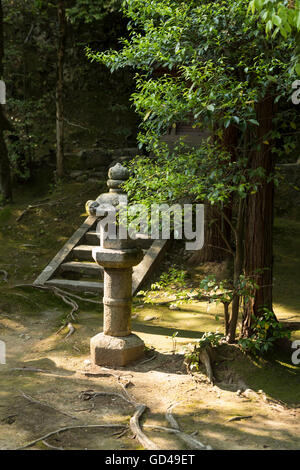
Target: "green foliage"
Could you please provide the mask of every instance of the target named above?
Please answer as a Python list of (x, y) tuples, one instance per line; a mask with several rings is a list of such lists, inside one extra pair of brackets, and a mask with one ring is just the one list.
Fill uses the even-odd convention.
[[(6, 111), (14, 126), (14, 131), (7, 139), (8, 153), (13, 171), (19, 181), (28, 179), (30, 163), (35, 170), (41, 160), (49, 162), (54, 159), (56, 141), (55, 136), (55, 102), (58, 24), (57, 23), (57, 2), (40, 0), (2, 0), (4, 19), (4, 78), (7, 88), (7, 100)], [(105, 68), (100, 69), (87, 61), (83, 49), (87, 43), (104, 48), (116, 44), (116, 37), (126, 32), (124, 21), (119, 10), (122, 2), (117, 0), (71, 1), (64, 1), (67, 14), (67, 36), (64, 71), (65, 152), (74, 152), (74, 146), (91, 146), (97, 139), (102, 145), (108, 141), (129, 144), (128, 139), (135, 134), (136, 119), (128, 103), (128, 96), (133, 83), (129, 72), (119, 72), (113, 79)], [(100, 126), (94, 115), (102, 112), (109, 118)], [(120, 101), (126, 105), (119, 105)]]
[(230, 284), (227, 280), (217, 281), (216, 276), (212, 275), (209, 275), (202, 279), (200, 283), (200, 287), (199, 296), (203, 294), (209, 297), (209, 301), (219, 303), (219, 302), (226, 303), (231, 303), (233, 296), (233, 290)]
[(290, 332), (283, 329), (283, 325), (279, 322), (277, 320), (273, 312), (263, 307), (261, 316), (253, 318), (252, 323), (252, 335), (248, 338), (243, 338), (239, 339), (239, 344), (244, 351), (256, 355), (263, 355), (272, 350), (276, 341), (283, 338), (290, 338)]
[(133, 176), (123, 185), (132, 202), (144, 203), (148, 207), (154, 203), (169, 203), (180, 202), (185, 198), (191, 202), (206, 201), (220, 209), (234, 197), (245, 198), (250, 192), (256, 192), (265, 176), (264, 171), (260, 168), (254, 170), (247, 167), (247, 159), (240, 157), (237, 161), (233, 161), (229, 152), (225, 150), (210, 137), (197, 148), (190, 148), (182, 142), (178, 143), (172, 150), (168, 149), (167, 145), (161, 142), (156, 144), (153, 152), (156, 158), (138, 157), (129, 164), (129, 168)]
[(223, 343), (222, 342), (224, 338), (223, 339), (223, 335), (217, 332), (213, 333), (214, 332), (205, 332), (202, 336), (198, 341), (198, 347), (199, 349), (209, 347), (207, 346), (216, 347)]
[[(120, 40), (122, 49), (96, 53), (89, 47), (86, 54), (90, 59), (106, 65), (112, 72), (120, 68), (131, 67), (136, 71), (136, 91), (132, 96), (133, 103), (141, 119), (139, 139), (139, 147), (151, 152), (151, 158), (141, 158), (132, 165), (132, 178), (124, 185), (133, 200), (147, 204), (176, 201), (203, 202), (213, 205), (221, 212), (226, 204), (233, 207), (232, 229), (234, 241), (228, 244), (228, 250), (232, 253), (236, 247), (240, 253), (242, 249), (237, 233), (237, 220), (241, 221), (242, 216), (237, 215), (237, 207), (242, 208), (241, 200), (255, 194), (261, 186), (277, 178), (273, 173), (266, 174), (262, 167), (252, 169), (252, 162), (259, 155), (263, 163), (277, 155), (281, 158), (294, 150), (291, 138), (295, 136), (296, 128), (289, 132), (283, 132), (284, 125), (297, 122), (297, 110), (291, 105), (291, 85), (296, 77), (295, 71), (291, 65), (295, 53), (293, 37), (282, 34), (266, 34), (264, 23), (258, 21), (258, 14), (248, 14), (249, 0), (196, 0), (179, 2), (175, 0), (125, 0), (123, 4), (124, 14), (128, 17), (130, 38)], [(210, 137), (197, 149), (180, 144), (171, 150), (159, 140), (169, 129), (178, 123), (191, 123), (198, 131), (205, 130), (210, 132)], [(240, 278), (239, 284), (232, 287), (233, 291), (246, 298), (255, 292), (255, 285), (249, 285), (249, 280)], [(265, 102), (273, 103), (273, 130), (262, 132), (266, 127), (266, 116), (262, 117), (261, 112)], [(229, 142), (229, 131), (235, 134), (234, 142)], [(274, 16), (274, 24), (280, 28), (280, 20)]]
[[(149, 290), (143, 291), (139, 291), (139, 296), (143, 296), (143, 302), (147, 304), (154, 304), (157, 296), (157, 291), (162, 291), (167, 294), (176, 297), (178, 303), (189, 302), (187, 301), (192, 300), (193, 294), (190, 289), (187, 289), (186, 286), (188, 278), (186, 271), (175, 267), (170, 267), (167, 273), (161, 273), (159, 280), (151, 285)], [(195, 293), (193, 289), (194, 295)]]
[[(154, 0), (150, 2), (143, 0), (128, 0), (123, 2), (124, 14), (128, 16), (130, 39), (123, 39), (121, 51), (94, 52), (88, 47), (87, 56), (92, 60), (107, 65), (111, 71), (130, 66), (136, 71), (136, 91), (132, 96), (135, 107), (141, 118), (139, 141), (139, 146), (153, 152), (157, 159), (142, 159), (134, 163), (134, 176), (125, 187), (136, 201), (165, 201), (178, 200), (188, 194), (221, 206), (233, 196), (244, 197), (256, 191), (266, 176), (261, 169), (254, 171), (247, 168), (250, 152), (258, 150), (275, 136), (265, 134), (263, 142), (256, 140), (256, 131), (259, 125), (256, 113), (256, 105), (271, 93), (275, 101), (289, 100), (291, 75), (290, 62), (293, 52), (293, 42), (280, 36), (266, 38), (264, 28), (255, 17), (247, 14), (248, 1), (195, 1), (183, 2)], [(183, 145), (171, 151), (159, 141), (160, 136), (166, 133), (168, 127), (179, 122), (191, 122), (196, 129), (210, 129), (212, 136), (198, 149), (188, 149)], [(224, 148), (223, 141), (224, 133), (230, 126), (237, 128), (239, 135), (239, 141), (235, 149), (235, 160)], [(287, 121), (284, 109), (281, 122)]]
[[(123, 48), (120, 52), (94, 53), (88, 49), (88, 56), (109, 66), (112, 71), (125, 66), (133, 66), (139, 71), (136, 78), (137, 92), (133, 97), (135, 106), (144, 120), (142, 127), (148, 133), (152, 131), (161, 134), (170, 123), (186, 119), (191, 112), (196, 124), (207, 126), (218, 123), (220, 127), (228, 127), (231, 123), (243, 130), (248, 126), (257, 125), (254, 104), (258, 102), (272, 83), (275, 93), (285, 87), (284, 80), (287, 76), (289, 60), (291, 53), (289, 41), (281, 41), (277, 38), (271, 39), (269, 43), (265, 40), (263, 27), (256, 23), (256, 19), (247, 15), (247, 3), (243, 0), (236, 1), (198, 2), (151, 1), (136, 0), (124, 2), (125, 13), (130, 17), (131, 40), (122, 40)], [(158, 76), (150, 76), (150, 72), (154, 71), (160, 66), (164, 71)]]
[(298, 0), (259, 0), (251, 0), (249, 4), (249, 10), (253, 13), (259, 10), (261, 20), (266, 23), (266, 33), (269, 34), (273, 29), (273, 38), (280, 32), (285, 39), (293, 31), (300, 31), (300, 1)]
[(254, 14), (258, 11), (260, 20), (265, 24), (265, 29), (266, 35), (275, 38), (279, 32), (286, 40), (289, 36), (293, 39), (295, 47), (295, 54), (292, 59), (292, 66), (298, 75), (300, 75), (300, 61), (299, 57), (300, 49), (300, 0), (251, 0), (249, 3), (249, 10)]
[(73, 23), (80, 21), (90, 24), (96, 20), (97, 21), (101, 20), (110, 13), (117, 11), (121, 8), (121, 0), (77, 0), (74, 2), (72, 2), (72, 6), (66, 9), (66, 15), (70, 22)]
[(222, 280), (217, 280), (215, 275), (209, 275), (202, 279), (200, 283), (199, 289), (197, 289), (199, 300), (202, 296), (206, 296), (209, 298), (209, 302), (221, 303), (229, 305), (232, 302), (234, 295), (237, 295), (243, 299), (244, 304), (248, 303), (254, 295), (255, 290), (259, 288), (253, 279), (242, 274), (234, 284), (232, 281), (226, 279)]
[[(14, 128), (13, 132), (8, 135), (7, 142), (8, 152), (13, 172), (17, 177), (26, 180), (30, 177), (30, 168), (33, 163), (39, 146), (43, 141), (45, 128), (47, 128), (47, 122), (45, 119), (45, 107), (51, 108), (51, 101), (48, 94), (39, 99), (10, 99), (7, 105), (7, 110)], [(35, 127), (37, 119), (39, 122), (39, 127)]]
[(210, 347), (217, 347), (221, 345), (224, 341), (224, 336), (217, 332), (213, 333), (214, 332), (205, 332), (202, 336), (197, 342), (197, 344), (193, 346), (191, 350), (188, 351), (185, 355), (185, 357), (189, 363), (190, 368), (198, 370), (199, 368), (200, 359), (199, 355), (201, 350)]
[(170, 267), (167, 273), (162, 273), (159, 279), (159, 281), (151, 285), (151, 289), (153, 290), (168, 289), (168, 288), (175, 289), (184, 287), (186, 283), (187, 278), (186, 280), (187, 275), (186, 271), (172, 267)]

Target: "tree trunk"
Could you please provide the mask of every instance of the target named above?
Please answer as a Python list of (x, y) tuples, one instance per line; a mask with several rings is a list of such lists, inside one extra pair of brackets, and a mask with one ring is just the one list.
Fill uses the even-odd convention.
[[(236, 246), (234, 260), (234, 278), (233, 280), (234, 288), (237, 289), (237, 285), (241, 274), (243, 269), (243, 259), (244, 247), (243, 243), (244, 237), (244, 200), (240, 199), (239, 204), (237, 219), (237, 225), (235, 231), (235, 242)], [(235, 291), (232, 302), (232, 308), (227, 337), (228, 343), (233, 343), (235, 340), (237, 323), (238, 319), (240, 302), (240, 295)]]
[(274, 160), (271, 151), (271, 146), (263, 143), (267, 138), (266, 135), (271, 131), (274, 108), (272, 97), (268, 96), (257, 105), (256, 113), (259, 126), (257, 129), (257, 138), (261, 150), (253, 151), (250, 161), (251, 169), (263, 168), (265, 172), (265, 176), (261, 182), (257, 192), (248, 196), (247, 200), (246, 215), (247, 224), (245, 238), (245, 275), (253, 279), (260, 289), (255, 289), (254, 296), (246, 303), (244, 312), (242, 328), (242, 336), (246, 337), (251, 334), (251, 321), (254, 316), (260, 316), (262, 306), (272, 310), (273, 254), (273, 243), (272, 239), (273, 223), (273, 213), (274, 185), (273, 180), (268, 182), (267, 178), (274, 173)]
[[(12, 130), (12, 126), (7, 119), (3, 111), (3, 107), (0, 103), (0, 187), (3, 198), (5, 202), (12, 202), (12, 194), (11, 175), (10, 164), (6, 144), (4, 138), (4, 130)], [(3, 76), (3, 68), (4, 46), (3, 21), (3, 16), (2, 1), (0, 0), (0, 80)]]
[(207, 262), (219, 262), (223, 261), (230, 256), (228, 248), (224, 240), (225, 238), (229, 244), (230, 242), (230, 230), (228, 230), (228, 225), (226, 221), (217, 209), (207, 204), (205, 206), (205, 215), (204, 238), (204, 245), (202, 249), (194, 253), (188, 260), (189, 265), (196, 265)]
[(4, 134), (2, 129), (0, 129), (0, 186), (3, 199), (6, 204), (12, 201), (12, 187), (11, 183), (10, 164), (6, 144), (4, 138)]
[(65, 47), (66, 41), (66, 21), (64, 0), (59, 0), (58, 5), (58, 15), (59, 35), (58, 40), (57, 63), (57, 77), (56, 100), (56, 134), (57, 146), (56, 150), (57, 160), (57, 178), (60, 179), (64, 177), (64, 113), (63, 104), (64, 84), (64, 80), (63, 76), (64, 72)]

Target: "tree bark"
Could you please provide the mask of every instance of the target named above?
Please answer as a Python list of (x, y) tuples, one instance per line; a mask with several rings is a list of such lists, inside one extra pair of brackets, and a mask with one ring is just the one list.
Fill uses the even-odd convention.
[(57, 146), (56, 150), (57, 162), (57, 178), (60, 179), (64, 177), (64, 109), (63, 105), (64, 85), (64, 64), (65, 56), (66, 34), (66, 20), (64, 0), (59, 0), (58, 5), (58, 21), (59, 29), (57, 59), (57, 77), (56, 100), (56, 134)]
[[(243, 261), (244, 247), (243, 243), (244, 237), (244, 200), (240, 199), (239, 204), (237, 219), (237, 225), (235, 231), (235, 244), (236, 246), (234, 260), (234, 277), (233, 281), (234, 287), (237, 291), (237, 285), (239, 281), (240, 276), (243, 270)], [(229, 323), (228, 334), (227, 338), (229, 343), (233, 343), (235, 340), (237, 323), (238, 319), (240, 302), (240, 296), (236, 291), (233, 297), (232, 304), (232, 309)]]
[(228, 225), (226, 221), (219, 211), (212, 206), (205, 203), (205, 214), (204, 237), (204, 245), (202, 249), (196, 252), (189, 258), (188, 263), (192, 266), (207, 262), (221, 262), (228, 258), (230, 255), (228, 248), (224, 240), (225, 238), (230, 244), (230, 230), (228, 230)]
[(272, 120), (274, 113), (274, 104), (271, 96), (268, 96), (257, 105), (256, 114), (259, 125), (257, 129), (257, 139), (261, 149), (252, 152), (250, 160), (250, 168), (254, 170), (261, 167), (265, 173), (265, 177), (259, 181), (260, 185), (257, 192), (249, 195), (247, 199), (246, 216), (247, 223), (245, 237), (245, 275), (253, 279), (259, 288), (254, 290), (254, 296), (246, 303), (244, 311), (242, 326), (242, 336), (246, 337), (251, 334), (251, 323), (253, 316), (261, 316), (262, 312), (262, 306), (272, 310), (273, 257), (273, 239), (272, 241), (273, 222), (274, 183), (272, 177), (268, 183), (268, 177), (274, 173), (274, 160), (271, 150), (271, 145), (264, 142), (272, 128)]
[[(3, 107), (0, 103), (0, 187), (4, 202), (12, 202), (12, 196), (11, 172), (6, 143), (4, 137), (4, 131), (8, 130), (12, 130), (12, 126), (6, 117), (3, 110)], [(3, 16), (2, 1), (0, 0), (0, 79), (2, 79), (3, 75), (4, 42), (3, 21)]]

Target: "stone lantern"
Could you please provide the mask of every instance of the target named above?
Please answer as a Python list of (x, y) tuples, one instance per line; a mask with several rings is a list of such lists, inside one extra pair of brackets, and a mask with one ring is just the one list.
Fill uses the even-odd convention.
[[(136, 246), (135, 240), (120, 237), (120, 230), (117, 225), (116, 237), (112, 237), (101, 228), (100, 237), (100, 246), (93, 249), (93, 259), (104, 268), (104, 295), (103, 299), (104, 309), (104, 317), (103, 332), (91, 338), (90, 345), (92, 362), (97, 365), (123, 366), (143, 356), (144, 352), (144, 342), (136, 335), (131, 333), (132, 280), (132, 267), (139, 264), (143, 257), (143, 251)], [(128, 177), (128, 170), (118, 163), (110, 169), (108, 174), (109, 178), (108, 182), (109, 192), (100, 195), (96, 201), (86, 203), (90, 215), (103, 216), (103, 212), (116, 211), (124, 194), (120, 186)]]

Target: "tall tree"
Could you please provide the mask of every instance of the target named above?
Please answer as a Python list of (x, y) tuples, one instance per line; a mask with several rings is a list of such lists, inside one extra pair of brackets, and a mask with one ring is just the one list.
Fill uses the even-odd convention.
[[(262, 312), (262, 307), (272, 311), (273, 260), (273, 216), (274, 194), (274, 182), (272, 178), (264, 178), (254, 194), (249, 194), (247, 198), (246, 212), (245, 249), (245, 274), (254, 279), (259, 288), (255, 290), (254, 295), (246, 304), (243, 317), (242, 330), (243, 336), (248, 336), (251, 332), (251, 320), (253, 316), (260, 316)], [(267, 175), (273, 175), (275, 168), (275, 160), (271, 150), (270, 142), (266, 140), (266, 136), (271, 134), (273, 123), (275, 105), (274, 104), (274, 96), (271, 91), (267, 95), (256, 104), (256, 118), (259, 125), (256, 131), (256, 139), (260, 143), (259, 147), (252, 152), (250, 161), (251, 169), (255, 172), (261, 170)]]
[[(137, 70), (136, 80), (137, 90), (133, 97), (136, 108), (143, 118), (139, 137), (140, 145), (147, 145), (150, 150), (160, 154), (160, 168), (152, 163), (153, 176), (160, 174), (159, 184), (154, 195), (153, 187), (158, 181), (150, 177), (150, 165), (146, 184), (142, 183), (145, 193), (140, 189), (143, 170), (135, 172), (137, 198), (159, 197), (171, 200), (189, 191), (197, 195), (200, 200), (204, 197), (219, 210), (233, 203), (232, 221), (227, 217), (231, 229), (233, 244), (229, 239), (227, 249), (234, 254), (234, 283), (237, 290), (240, 276), (244, 275), (253, 282), (253, 297), (246, 310), (244, 334), (250, 334), (252, 316), (261, 314), (263, 307), (272, 309), (272, 225), (273, 215), (274, 145), (272, 138), (278, 129), (273, 128), (275, 113), (274, 103), (284, 97), (288, 101), (289, 85), (293, 80), (290, 67), (294, 44), (283, 36), (266, 37), (264, 25), (257, 21), (257, 16), (247, 15), (248, 0), (226, 1), (196, 0), (179, 2), (175, 0), (153, 0), (150, 6), (148, 0), (125, 0), (124, 5), (125, 12), (130, 19), (131, 39), (123, 42), (122, 51), (111, 51), (105, 54), (88, 52), (89, 57), (107, 64), (112, 71), (120, 67), (131, 66)], [(194, 117), (194, 126), (210, 128), (213, 137), (202, 150), (184, 153), (179, 147), (177, 154), (164, 154), (159, 147), (158, 139), (168, 126), (175, 122), (185, 121), (191, 112)], [(234, 339), (240, 300), (236, 294), (231, 315), (230, 342)], [(232, 125), (236, 130), (234, 145), (228, 145), (225, 134)], [(158, 66), (171, 71), (158, 78), (153, 78), (153, 72)], [(284, 118), (286, 105), (279, 117)], [(159, 188), (166, 184), (168, 191)]]
[(65, 53), (67, 32), (66, 27), (66, 12), (64, 0), (59, 0), (57, 8), (58, 8), (58, 24), (59, 32), (58, 37), (57, 60), (57, 77), (56, 100), (56, 138), (57, 172), (57, 176), (60, 180), (64, 175), (64, 71)]
[[(11, 178), (10, 163), (9, 161), (6, 143), (4, 137), (4, 132), (8, 130), (12, 130), (12, 126), (9, 122), (5, 115), (2, 104), (0, 104), (0, 183), (2, 195), (5, 202), (9, 202), (12, 201), (12, 189)], [(4, 78), (3, 77), (3, 69), (4, 47), (3, 15), (2, 1), (0, 0), (0, 79)]]

